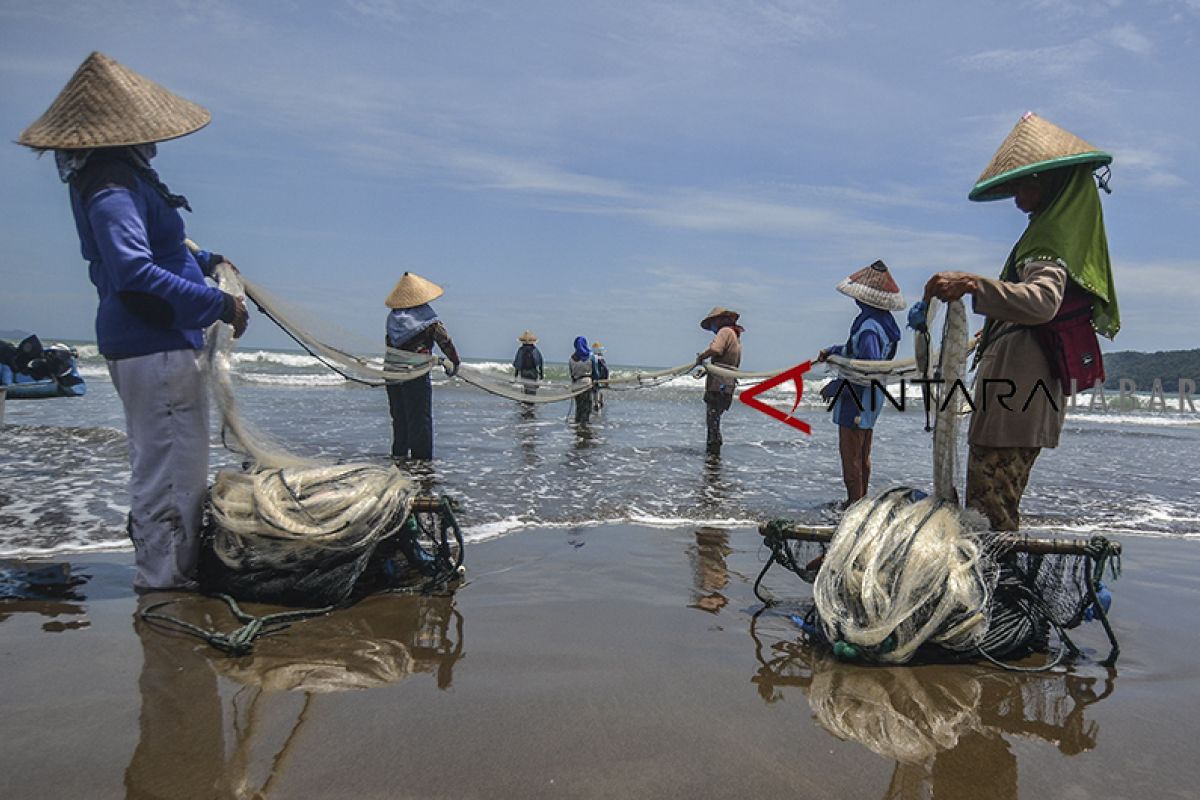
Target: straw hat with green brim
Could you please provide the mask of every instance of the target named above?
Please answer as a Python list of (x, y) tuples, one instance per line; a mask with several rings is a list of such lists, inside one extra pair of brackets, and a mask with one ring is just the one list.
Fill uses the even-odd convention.
[(397, 309), (411, 308), (428, 303), (442, 295), (444, 291), (441, 287), (420, 276), (410, 272), (405, 272), (385, 301), (385, 305), (390, 308)]
[(707, 329), (707, 324), (711, 321), (719, 317), (731, 317), (735, 325), (740, 317), (739, 313), (720, 306), (713, 308), (704, 319), (701, 320), (700, 325), (703, 329)]
[(1026, 112), (1001, 145), (969, 194), (969, 199), (975, 201), (997, 200), (1013, 196), (1015, 192), (1015, 179), (1058, 168), (1089, 163), (1097, 167), (1109, 164), (1113, 160), (1110, 154), (1099, 150), (1084, 140), (1030, 112)]
[(144, 144), (174, 139), (196, 131), (209, 123), (211, 115), (206, 109), (179, 96), (99, 52), (93, 52), (76, 71), (45, 113), (20, 134), (17, 143), (40, 150), (67, 150), (100, 148)]
[(518, 338), (519, 342), (530, 344), (536, 343), (538, 341), (538, 337), (529, 330), (525, 330)]

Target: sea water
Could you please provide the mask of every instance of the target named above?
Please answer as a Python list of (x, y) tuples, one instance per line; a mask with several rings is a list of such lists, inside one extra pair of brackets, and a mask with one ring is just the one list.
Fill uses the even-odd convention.
[[(816, 392), (822, 375), (818, 367), (794, 415), (813, 427), (809, 436), (736, 401), (723, 420), (724, 445), (719, 460), (705, 457), (703, 381), (686, 375), (656, 387), (606, 391), (604, 409), (586, 426), (572, 425), (570, 402), (531, 406), (494, 396), (438, 374), (434, 380), (435, 462), (416, 470), (425, 490), (457, 499), (467, 538), (479, 540), (533, 527), (580, 528), (615, 521), (651, 526), (747, 526), (780, 516), (825, 524), (836, 520), (834, 505), (844, 497), (836, 431)], [(0, 556), (41, 555), (129, 547), (125, 531), (128, 470), (122, 407), (94, 345), (80, 348), (80, 368), (89, 385), (86, 397), (9, 401), (0, 440)], [(1069, 413), (1059, 448), (1041, 453), (1022, 504), (1023, 528), (1036, 533), (1200, 537), (1200, 415), (1193, 413), (1102, 413), (1081, 408)], [(240, 412), (290, 451), (331, 461), (388, 463), (391, 431), (384, 390), (348, 382), (304, 354), (272, 351), (234, 351), (234, 383)], [(920, 396), (909, 395), (905, 413), (887, 407), (874, 431), (871, 491), (902, 485), (930, 489), (932, 448)], [(211, 470), (239, 468), (241, 457), (222, 446), (220, 421), (214, 409)], [(763, 396), (786, 411), (796, 398), (787, 384)], [(565, 380), (566, 365), (548, 365), (547, 379)], [(475, 363), (501, 376), (511, 373), (507, 364)], [(633, 371), (614, 367), (614, 378)]]

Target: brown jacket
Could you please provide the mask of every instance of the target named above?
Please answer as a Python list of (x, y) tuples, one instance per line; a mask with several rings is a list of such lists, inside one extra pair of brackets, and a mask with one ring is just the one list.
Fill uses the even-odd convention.
[[(740, 339), (733, 326), (725, 326), (720, 329), (703, 355), (712, 359), (712, 363), (717, 365), (735, 369), (740, 366), (741, 358), (741, 346)], [(728, 394), (733, 394), (736, 386), (736, 380), (727, 380), (710, 373), (706, 380), (706, 391), (723, 391)]]
[[(970, 444), (994, 447), (1057, 447), (1067, 406), (1058, 379), (1053, 373), (1033, 330), (1028, 327), (1045, 323), (1052, 319), (1060, 307), (1066, 286), (1067, 274), (1063, 266), (1039, 260), (1021, 268), (1021, 281), (1017, 283), (979, 277), (977, 290), (973, 296), (973, 309), (996, 322), (990, 342), (980, 358), (973, 395), (975, 407), (969, 430)], [(1002, 399), (1014, 387), (1015, 391), (1010, 398)]]

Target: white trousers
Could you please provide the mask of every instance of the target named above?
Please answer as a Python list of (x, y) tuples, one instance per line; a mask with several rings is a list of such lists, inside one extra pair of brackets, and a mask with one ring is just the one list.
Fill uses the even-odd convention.
[(208, 479), (209, 429), (206, 385), (199, 351), (177, 350), (107, 362), (109, 372), (123, 405), (126, 421), (129, 459), (131, 469), (129, 533), (135, 548), (137, 572), (133, 586), (143, 589), (196, 589), (200, 529)]

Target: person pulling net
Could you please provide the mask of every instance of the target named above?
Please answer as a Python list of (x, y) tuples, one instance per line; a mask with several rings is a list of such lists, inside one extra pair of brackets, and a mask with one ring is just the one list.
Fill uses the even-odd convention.
[(960, 509), (955, 484), (958, 430), (962, 416), (956, 390), (965, 391), (966, 315), (961, 300), (949, 304), (938, 364), (922, 354), (926, 377), (937, 375), (944, 390), (937, 399), (933, 449), (933, 495), (903, 486), (850, 506), (837, 529), (805, 526), (779, 519), (759, 527), (771, 554), (753, 589), (768, 606), (775, 601), (763, 592), (762, 583), (768, 569), (777, 562), (813, 585), (813, 602), (799, 621), (809, 639), (828, 645), (840, 659), (880, 663), (907, 663), (921, 650), (955, 658), (981, 658), (998, 663), (1048, 649), (1050, 631), (1056, 632), (1061, 645), (1043, 670), (1054, 667), (1066, 656), (1080, 653), (1065, 631), (1093, 618), (1101, 620), (1112, 646), (1107, 662), (1114, 662), (1120, 650), (1106, 616), (1111, 599), (1102, 583), (1106, 567), (1118, 575), (1120, 546), (1099, 536), (1087, 541), (1043, 539), (988, 532), (980, 515)]

